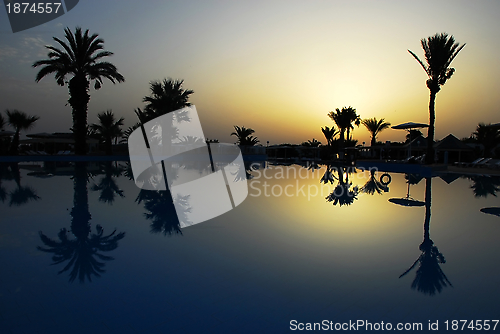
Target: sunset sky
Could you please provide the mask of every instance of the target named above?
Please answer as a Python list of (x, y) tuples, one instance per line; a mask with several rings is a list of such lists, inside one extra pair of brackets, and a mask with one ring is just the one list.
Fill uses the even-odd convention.
[[(222, 142), (235, 142), (229, 135), (235, 125), (253, 128), (261, 143), (297, 143), (314, 138), (326, 143), (320, 128), (334, 123), (326, 116), (329, 111), (346, 106), (353, 106), (362, 118), (384, 118), (394, 125), (409, 121), (427, 123), (429, 93), (425, 84), (426, 74), (406, 49), (411, 50), (423, 59), (420, 40), (436, 33), (445, 32), (454, 35), (458, 42), (467, 44), (451, 65), (457, 71), (436, 96), (436, 140), (451, 133), (460, 138), (469, 136), (479, 122), (500, 123), (500, 19), (500, 1), (279, 1), (96, 1), (86, 0), (58, 19), (22, 32), (12, 33), (5, 9), (0, 9), (0, 110), (18, 109), (41, 117), (32, 132), (67, 132), (72, 123), (67, 87), (58, 87), (52, 75), (35, 84), (37, 70), (30, 66), (33, 62), (47, 57), (46, 44), (56, 45), (51, 36), (64, 37), (64, 27), (87, 29), (105, 39), (104, 48), (116, 54), (108, 58), (125, 78), (125, 83), (114, 85), (107, 80), (100, 91), (90, 90), (89, 122), (97, 122), (97, 113), (111, 108), (129, 126), (136, 122), (133, 109), (144, 106), (142, 99), (149, 94), (149, 82), (169, 77), (184, 79), (186, 88), (194, 90), (191, 101), (197, 108), (206, 137), (218, 139)], [(380, 135), (379, 140), (403, 141), (405, 131), (389, 129)], [(362, 126), (353, 131), (354, 138), (369, 144), (369, 133)]]

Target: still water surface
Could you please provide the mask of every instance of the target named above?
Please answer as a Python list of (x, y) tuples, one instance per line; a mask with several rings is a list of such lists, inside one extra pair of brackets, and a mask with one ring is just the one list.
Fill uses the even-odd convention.
[(500, 272), (500, 219), (493, 208), (500, 206), (497, 193), (500, 189), (500, 179), (495, 177), (447, 174), (426, 178), (416, 175), (374, 173), (353, 169), (341, 169), (330, 166), (274, 166), (261, 162), (248, 169), (249, 196), (241, 205), (226, 214), (200, 224), (180, 229), (172, 206), (164, 193), (140, 190), (135, 186), (125, 162), (77, 164), (10, 163), (0, 165), (0, 333), (274, 333), (289, 332), (295, 325), (327, 321), (333, 324), (360, 320), (373, 323), (422, 323), (425, 332), (429, 322), (439, 321), (439, 332), (446, 332), (444, 321), (459, 320), (499, 320)]

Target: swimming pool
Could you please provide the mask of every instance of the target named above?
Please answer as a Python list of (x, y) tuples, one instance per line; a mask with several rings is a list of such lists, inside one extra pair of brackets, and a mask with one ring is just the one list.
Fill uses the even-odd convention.
[(260, 161), (249, 168), (248, 197), (240, 206), (224, 215), (180, 230), (173, 206), (168, 204), (164, 193), (141, 190), (134, 185), (127, 162), (55, 163), (1, 163), (0, 184), (0, 333), (278, 333), (311, 329), (333, 330), (356, 325), (358, 330), (395, 329), (413, 326), (410, 332), (417, 332), (419, 323), (425, 332), (431, 323), (443, 332), (468, 321), (463, 329), (468, 331), (472, 319), (476, 330), (489, 324), (491, 331), (499, 318), (500, 244), (500, 220), (494, 208), (500, 206), (496, 194), (500, 189), (500, 178), (491, 176), (440, 174), (425, 178), (419, 175), (376, 172), (330, 166), (279, 166)]

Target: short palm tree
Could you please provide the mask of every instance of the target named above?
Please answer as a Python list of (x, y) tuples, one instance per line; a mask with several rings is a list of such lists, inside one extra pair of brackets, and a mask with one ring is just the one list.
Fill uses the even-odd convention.
[(478, 142), (483, 145), (484, 149), (484, 156), (489, 157), (492, 151), (500, 142), (500, 132), (498, 128), (492, 127), (483, 123), (479, 123), (477, 127), (476, 126), (476, 131), (472, 134), (477, 141)]
[(450, 36), (446, 33), (441, 33), (421, 40), (421, 45), (424, 51), (426, 63), (420, 60), (416, 54), (409, 50), (408, 51), (420, 64), (428, 76), (426, 83), (430, 91), (429, 114), (429, 124), (427, 142), (427, 146), (426, 163), (433, 163), (434, 157), (434, 151), (433, 146), (434, 142), (435, 122), (435, 102), (436, 94), (440, 91), (441, 87), (454, 74), (455, 69), (450, 67), (451, 63), (466, 44), (460, 45), (455, 40), (453, 36)]
[[(54, 73), (56, 81), (61, 87), (67, 82), (70, 96), (68, 101), (72, 109), (73, 124), (75, 140), (75, 154), (80, 155), (86, 155), (86, 137), (88, 104), (90, 99), (89, 90), (90, 82), (95, 80), (94, 89), (100, 89), (103, 82), (103, 78), (109, 79), (112, 83), (125, 81), (124, 77), (119, 73), (114, 65), (108, 62), (100, 61), (103, 58), (114, 54), (108, 51), (103, 51), (103, 45), (104, 41), (95, 34), (89, 36), (89, 29), (83, 33), (81, 28), (77, 27), (74, 35), (69, 28), (65, 28), (65, 36), (67, 43), (55, 37), (52, 38), (64, 49), (62, 50), (52, 46), (45, 46), (50, 50), (48, 54), (49, 59), (37, 61), (31, 66), (36, 67), (43, 66), (36, 76), (36, 82), (38, 82), (47, 75)], [(66, 76), (72, 76), (68, 83), (66, 80)]]
[(385, 119), (383, 118), (377, 121), (377, 119), (375, 118), (369, 118), (371, 119), (366, 119), (362, 120), (362, 123), (372, 135), (371, 142), (371, 146), (375, 146), (376, 144), (376, 136), (382, 131), (390, 127), (391, 124), (387, 122), (384, 122)]
[(18, 155), (18, 150), (20, 134), (20, 130), (27, 130), (33, 128), (34, 124), (39, 118), (38, 116), (30, 116), (23, 112), (13, 109), (15, 110), (6, 110), (8, 124), (15, 129), (15, 133), (10, 146), (9, 153), (12, 155)]
[(237, 144), (241, 146), (252, 146), (256, 145), (259, 141), (256, 137), (251, 136), (255, 131), (254, 129), (236, 126), (234, 126), (235, 132), (230, 133), (232, 137), (233, 135), (237, 137)]
[(312, 140), (309, 140), (300, 144), (303, 146), (308, 147), (317, 147), (321, 146), (321, 142), (313, 138)]
[(143, 98), (143, 102), (147, 103), (144, 113), (145, 119), (140, 121), (147, 121), (159, 116), (166, 114), (191, 105), (188, 100), (190, 96), (195, 91), (183, 88), (183, 80), (174, 80), (170, 78), (160, 81), (152, 81), (150, 84), (151, 95)]
[(334, 138), (339, 132), (335, 129), (335, 127), (330, 128), (327, 126), (323, 127), (325, 128), (321, 128), (326, 140), (327, 140), (327, 144), (328, 146), (332, 146)]
[(96, 134), (100, 136), (101, 140), (104, 142), (106, 155), (112, 155), (112, 146), (113, 140), (121, 136), (122, 136), (123, 132), (121, 128), (123, 125), (124, 118), (123, 117), (117, 120), (116, 120), (112, 110), (108, 110), (97, 115), (100, 123), (91, 125), (91, 129), (95, 131)]

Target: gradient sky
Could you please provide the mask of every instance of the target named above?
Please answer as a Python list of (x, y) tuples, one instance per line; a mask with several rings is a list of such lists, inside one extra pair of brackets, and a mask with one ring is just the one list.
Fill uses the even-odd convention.
[[(42, 117), (31, 132), (67, 132), (72, 123), (67, 86), (59, 87), (51, 75), (37, 84), (34, 79), (38, 70), (30, 67), (33, 62), (47, 57), (46, 44), (57, 46), (51, 36), (63, 38), (63, 27), (88, 29), (103, 38), (105, 49), (115, 53), (109, 60), (116, 66), (127, 82), (115, 85), (107, 80), (100, 91), (90, 90), (89, 122), (97, 122), (97, 113), (111, 108), (129, 126), (136, 122), (133, 109), (144, 106), (142, 99), (149, 94), (149, 82), (167, 77), (184, 79), (186, 88), (194, 90), (191, 101), (196, 106), (207, 138), (218, 138), (222, 142), (234, 142), (233, 125), (252, 127), (262, 143), (296, 143), (315, 138), (325, 143), (320, 127), (333, 124), (326, 114), (330, 111), (345, 106), (353, 106), (362, 118), (384, 118), (394, 125), (409, 121), (428, 123), (429, 92), (425, 84), (426, 74), (406, 49), (412, 50), (423, 59), (420, 39), (442, 32), (453, 34), (458, 42), (467, 44), (451, 65), (457, 71), (436, 96), (436, 140), (451, 133), (460, 138), (469, 136), (479, 122), (500, 123), (500, 20), (500, 1), (304, 1), (103, 1), (84, 0), (71, 11), (55, 20), (34, 28), (12, 34), (5, 9), (0, 9), (0, 110), (17, 109)], [(405, 131), (389, 129), (380, 135), (379, 140), (403, 141)], [(354, 138), (369, 143), (369, 134), (363, 126), (353, 132)]]

